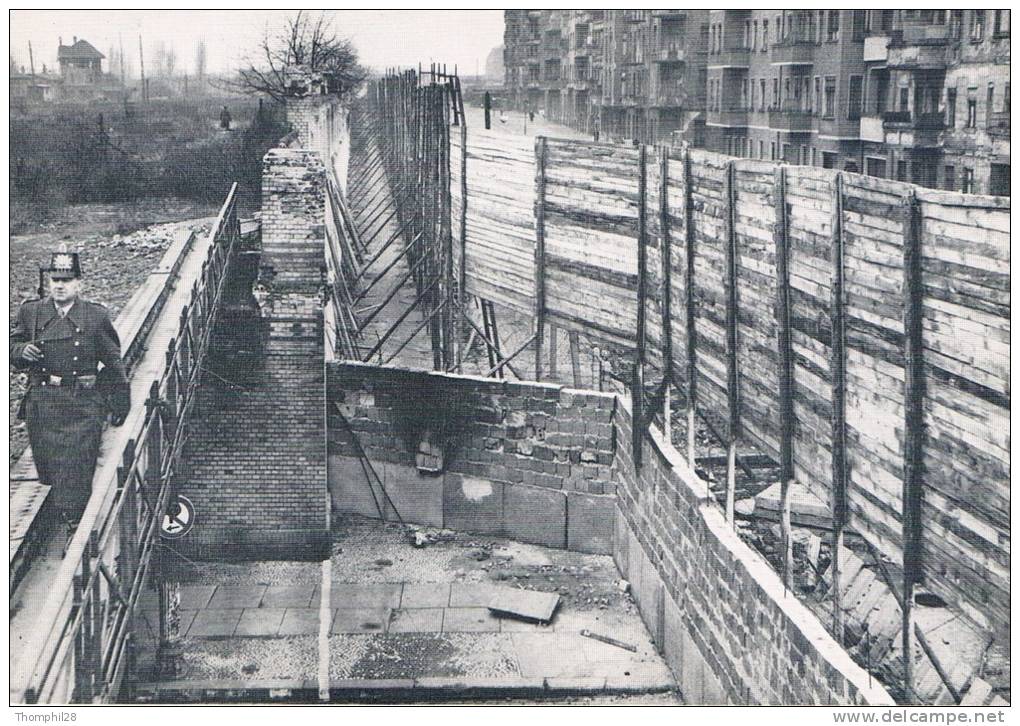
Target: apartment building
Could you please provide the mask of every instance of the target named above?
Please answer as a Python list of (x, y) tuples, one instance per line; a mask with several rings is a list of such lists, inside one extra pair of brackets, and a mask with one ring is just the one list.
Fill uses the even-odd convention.
[(1009, 10), (507, 10), (505, 49), (506, 85), (515, 107), (543, 112), (552, 119), (606, 138), (657, 143), (683, 141), (726, 154), (852, 171), (970, 193), (1009, 194), (1009, 79)]
[(649, 143), (667, 141), (681, 134), (690, 141), (699, 140), (704, 118), (706, 11), (672, 10), (506, 10), (505, 48), (506, 88), (515, 107), (523, 110), (542, 111), (547, 117), (587, 132), (615, 139), (634, 139)]
[(1010, 149), (1010, 10), (889, 10), (870, 12), (864, 50), (867, 90), (861, 128), (863, 162), (866, 173), (928, 186), (971, 193), (1009, 195)]

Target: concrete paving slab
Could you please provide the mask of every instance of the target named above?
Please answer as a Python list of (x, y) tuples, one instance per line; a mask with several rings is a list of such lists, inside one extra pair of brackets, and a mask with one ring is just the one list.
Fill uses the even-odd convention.
[(286, 608), (256, 608), (244, 610), (234, 632), (234, 637), (272, 637), (276, 636), (285, 613)]
[(216, 590), (216, 585), (185, 585), (181, 587), (181, 595), (180, 606), (182, 610), (200, 610), (206, 608)]
[(180, 612), (179, 633), (181, 637), (185, 637), (187, 635), (191, 625), (198, 611), (196, 610), (183, 610)]
[(512, 633), (511, 637), (522, 675), (526, 677), (584, 677), (594, 675), (593, 670), (585, 659), (580, 636), (568, 634), (539, 632), (531, 633)]
[(388, 633), (401, 633), (412, 632), (425, 633), (429, 632), (436, 633), (443, 631), (444, 608), (412, 608), (395, 610), (390, 623)]
[(319, 630), (319, 608), (288, 608), (278, 628), (278, 635), (283, 636), (316, 635)]
[(357, 609), (384, 608), (394, 609), (400, 607), (402, 587), (400, 583), (333, 583), (331, 590), (331, 608)]
[(410, 583), (404, 583), (400, 604), (401, 608), (442, 608), (450, 605), (450, 591), (451, 587), (449, 583)]
[(269, 586), (266, 590), (261, 602), (261, 608), (304, 608), (313, 606), (313, 598), (318, 589), (313, 585), (301, 585), (285, 586)]
[(217, 588), (215, 593), (207, 606), (210, 609), (235, 609), (256, 608), (260, 606), (263, 597), (267, 589), (267, 585), (222, 585)]
[(485, 608), (468, 607), (462, 608), (451, 608), (446, 608), (443, 625), (443, 632), (448, 633), (483, 632), (500, 632), (500, 622)]
[(487, 608), (491, 601), (494, 594), (498, 593), (498, 586), (486, 583), (456, 583), (451, 583), (449, 603), (451, 607), (480, 607)]
[(337, 609), (334, 614), (331, 631), (332, 634), (366, 633), (384, 633), (387, 629), (392, 611), (388, 608), (360, 608), (358, 609)]
[(506, 633), (525, 632), (553, 632), (553, 627), (549, 624), (524, 621), (513, 618), (497, 618), (500, 623), (500, 632)]
[(188, 631), (188, 637), (207, 638), (223, 638), (232, 636), (243, 610), (238, 608), (230, 609), (209, 609), (198, 611)]

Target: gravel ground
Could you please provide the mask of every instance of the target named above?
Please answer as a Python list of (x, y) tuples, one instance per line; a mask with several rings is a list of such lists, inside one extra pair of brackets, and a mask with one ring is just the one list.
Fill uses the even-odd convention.
[(317, 638), (313, 636), (298, 636), (276, 639), (234, 639), (226, 640), (186, 639), (181, 642), (178, 677), (182, 679), (234, 680), (245, 679), (304, 679), (312, 677), (317, 672), (318, 654)]

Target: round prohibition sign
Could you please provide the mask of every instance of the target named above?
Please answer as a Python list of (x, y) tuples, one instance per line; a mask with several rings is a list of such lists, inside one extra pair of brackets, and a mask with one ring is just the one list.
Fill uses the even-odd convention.
[(176, 495), (175, 501), (168, 506), (168, 513), (164, 515), (161, 524), (161, 537), (168, 539), (179, 539), (188, 534), (194, 526), (196, 515), (193, 503), (186, 497), (182, 495)]

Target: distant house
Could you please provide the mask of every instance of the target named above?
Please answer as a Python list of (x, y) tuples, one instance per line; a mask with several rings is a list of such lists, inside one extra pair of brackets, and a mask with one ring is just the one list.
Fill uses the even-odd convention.
[(47, 82), (45, 77), (22, 73), (17, 73), (10, 76), (10, 92), (12, 105), (21, 106), (26, 103), (47, 102), (54, 99), (53, 86)]
[(98, 83), (102, 78), (102, 60), (106, 57), (84, 39), (80, 40), (75, 36), (71, 45), (65, 46), (60, 38), (58, 48), (58, 59), (61, 76), (65, 84), (74, 85), (88, 85)]

